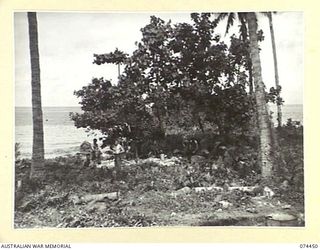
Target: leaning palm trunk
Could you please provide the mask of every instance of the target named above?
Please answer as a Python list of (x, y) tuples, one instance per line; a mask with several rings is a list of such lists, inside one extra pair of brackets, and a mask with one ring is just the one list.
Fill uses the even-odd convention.
[[(277, 58), (275, 40), (274, 31), (273, 27), (272, 14), (273, 13), (269, 12), (268, 13), (269, 24), (271, 37), (273, 54), (274, 63), (275, 81), (276, 88), (278, 89), (280, 88), (278, 71)], [(282, 117), (281, 104), (280, 104), (277, 99), (277, 115), (278, 127), (281, 127), (282, 125)], [(279, 99), (279, 95), (278, 93), (278, 97)]]
[(30, 178), (33, 179), (37, 178), (41, 178), (43, 174), (44, 162), (44, 145), (43, 126), (43, 122), (41, 100), (40, 70), (39, 61), (38, 41), (37, 22), (36, 12), (28, 12), (29, 34), (30, 60), (31, 58), (31, 71), (32, 77), (31, 81), (32, 89), (32, 106), (33, 128), (33, 143), (32, 160)]
[(260, 147), (259, 154), (262, 176), (263, 180), (267, 180), (271, 177), (272, 171), (272, 160), (271, 151), (272, 147), (271, 126), (266, 100), (264, 85), (262, 80), (261, 69), (261, 65), (259, 53), (257, 31), (257, 21), (255, 13), (248, 13), (247, 16), (249, 32), (250, 42), (250, 54), (252, 61), (255, 92), (255, 96), (257, 108), (257, 116), (259, 133), (260, 143)]

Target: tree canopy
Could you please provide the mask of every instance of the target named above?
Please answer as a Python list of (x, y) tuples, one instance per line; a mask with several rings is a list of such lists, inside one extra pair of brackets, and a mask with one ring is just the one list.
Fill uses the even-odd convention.
[(109, 81), (102, 78), (93, 78), (91, 83), (74, 93), (81, 99), (80, 103), (84, 112), (80, 114), (70, 114), (76, 126), (100, 130), (111, 144), (118, 136), (137, 141), (142, 138), (146, 140), (161, 140), (168, 134), (173, 134), (182, 129), (190, 132), (196, 129), (203, 132), (208, 128), (218, 134), (227, 134), (247, 131), (250, 125), (249, 121), (254, 111), (254, 99), (248, 92), (249, 84), (248, 69), (248, 42), (242, 40), (234, 35), (230, 38), (230, 46), (227, 46), (215, 32), (216, 23), (210, 13), (191, 13), (191, 23), (179, 23), (174, 25), (154, 16), (150, 16), (150, 23), (141, 29), (142, 35), (141, 41), (136, 43), (136, 49), (130, 56), (124, 52), (117, 49), (113, 52), (99, 55), (94, 53), (94, 63), (99, 65), (105, 63), (124, 64), (125, 68), (117, 84), (113, 84)]

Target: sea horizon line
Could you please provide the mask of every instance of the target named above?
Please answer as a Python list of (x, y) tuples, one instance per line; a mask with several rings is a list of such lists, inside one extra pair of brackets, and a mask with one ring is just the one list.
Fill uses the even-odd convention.
[[(63, 108), (67, 107), (74, 108), (81, 108), (81, 106), (80, 105), (76, 106), (74, 105), (70, 105), (62, 106), (64, 105), (61, 105), (57, 106), (42, 106), (42, 108), (57, 108), (62, 107), (60, 108), (64, 107)], [(283, 106), (290, 105), (303, 105), (303, 103), (290, 103), (286, 104), (283, 104)], [(16, 108), (32, 108), (32, 106), (13, 106)], [(271, 103), (268, 105), (275, 105), (277, 104)]]

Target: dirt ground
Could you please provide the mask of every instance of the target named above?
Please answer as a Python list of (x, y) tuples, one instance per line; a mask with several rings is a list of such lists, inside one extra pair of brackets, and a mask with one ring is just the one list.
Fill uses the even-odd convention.
[[(14, 223), (16, 228), (63, 227), (130, 227), (163, 226), (304, 226), (304, 206), (300, 196), (290, 195), (291, 190), (276, 190), (271, 187), (272, 195), (264, 193), (257, 186), (247, 190), (242, 188), (247, 186), (245, 180), (233, 178), (230, 172), (227, 176), (231, 179), (224, 182), (229, 184), (221, 186), (215, 179), (220, 169), (215, 169), (216, 173), (201, 171), (202, 175), (198, 175), (194, 168), (186, 168), (178, 159), (166, 159), (162, 161), (158, 159), (148, 159), (138, 163), (130, 161), (125, 162), (121, 176), (115, 177), (113, 171), (107, 167), (75, 170), (66, 164), (56, 168), (51, 181), (28, 192), (30, 187), (22, 187), (16, 191), (16, 205)], [(99, 199), (95, 199), (93, 195), (98, 195)], [(101, 198), (101, 194), (109, 194)]]

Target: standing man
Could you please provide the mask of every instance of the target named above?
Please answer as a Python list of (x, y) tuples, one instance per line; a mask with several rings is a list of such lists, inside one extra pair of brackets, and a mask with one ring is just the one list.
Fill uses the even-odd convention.
[(101, 164), (101, 154), (102, 154), (100, 150), (99, 146), (97, 142), (97, 141), (96, 137), (94, 140), (93, 138), (93, 145), (92, 154), (92, 158), (93, 162), (96, 162), (97, 164)]
[(185, 155), (186, 155), (189, 162), (191, 162), (191, 157), (197, 152), (199, 148), (199, 144), (197, 140), (195, 139), (184, 139), (183, 144)]
[(90, 142), (86, 141), (84, 141), (80, 146), (80, 155), (85, 157), (84, 161), (83, 162), (83, 167), (88, 167), (90, 166), (92, 151), (93, 150), (91, 145)]
[(124, 152), (125, 152), (124, 149), (120, 143), (119, 139), (118, 138), (115, 142), (114, 148), (113, 149), (115, 160), (115, 170), (117, 171), (117, 175), (121, 170), (121, 157)]

